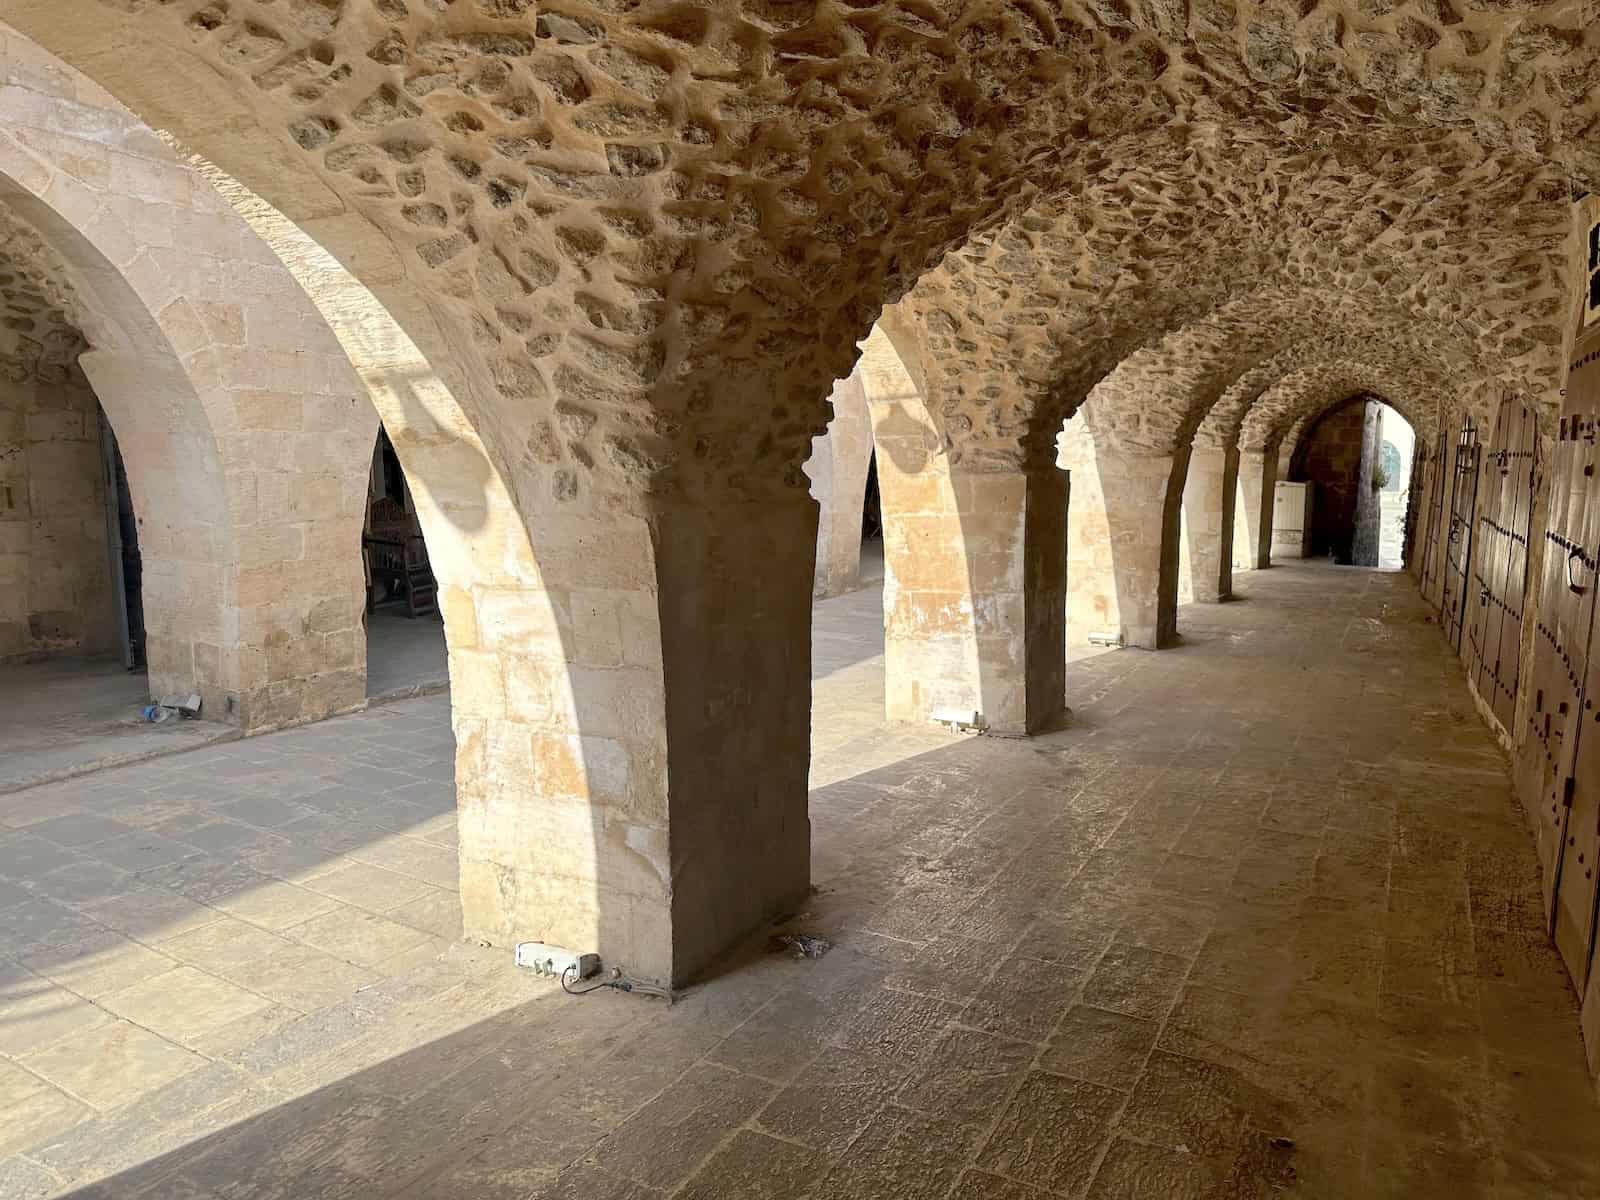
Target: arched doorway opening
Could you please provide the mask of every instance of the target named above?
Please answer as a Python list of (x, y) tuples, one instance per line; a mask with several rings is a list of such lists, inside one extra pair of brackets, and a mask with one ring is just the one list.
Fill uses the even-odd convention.
[(1412, 472), (1417, 441), (1415, 430), (1404, 416), (1387, 404), (1380, 404), (1378, 477), (1379, 524), (1378, 567), (1387, 570), (1401, 570), (1405, 565), (1406, 520), (1411, 497)]
[(1280, 521), (1302, 516), (1302, 545), (1304, 557), (1325, 558), (1344, 565), (1399, 568), (1399, 528), (1390, 535), (1393, 564), (1383, 564), (1380, 551), (1385, 529), (1385, 492), (1390, 492), (1390, 520), (1404, 520), (1404, 489), (1408, 484), (1410, 455), (1393, 448), (1400, 461), (1385, 466), (1385, 430), (1414, 446), (1414, 434), (1403, 418), (1374, 394), (1360, 393), (1326, 411), (1309, 425), (1291, 452), (1287, 477), (1279, 487), (1282, 509)]
[[(75, 774), (103, 764), (178, 749), (229, 734), (225, 724), (176, 720), (148, 719), (147, 706), (154, 699), (191, 712), (192, 689), (181, 688), (164, 665), (171, 657), (160, 634), (172, 615), (167, 603), (155, 615), (158, 678), (151, 680), (140, 514), (116, 432), (90, 376), (78, 361), (91, 347), (77, 314), (81, 307), (60, 259), (35, 233), (5, 210), (0, 227), (9, 232), (0, 266), (0, 610), (0, 701), (10, 716), (0, 724), (0, 793)], [(160, 524), (152, 531), (158, 592), (171, 564)], [(130, 425), (124, 432), (138, 442), (139, 430)]]
[[(836, 382), (829, 398), (833, 415), (825, 432), (813, 439), (811, 455), (805, 465), (810, 494), (819, 507), (814, 594), (816, 600), (844, 596), (882, 578), (882, 522), (878, 495), (875, 446), (859, 370)], [(877, 547), (875, 570), (869, 547)]]
[(875, 447), (869, 455), (867, 475), (862, 508), (859, 578), (863, 587), (880, 587), (884, 577), (884, 528), (877, 467), (877, 457)]
[(417, 508), (397, 453), (386, 432), (380, 428), (376, 439), (365, 504), (361, 549), (366, 599), (367, 691), (370, 701), (445, 691), (448, 687), (448, 658), (437, 584)]
[[(16, 316), (15, 289), (6, 288), (7, 334), (0, 348), (8, 377), (0, 393), (0, 662), (25, 662), (55, 655), (115, 656), (130, 668), (144, 665), (142, 612), (138, 597), (137, 532), (117, 445), (94, 391), (73, 361), (58, 364), (28, 353), (30, 338), (15, 331), (36, 319)], [(82, 341), (73, 329), (73, 359)]]
[[(271, 730), (354, 709), (365, 702), (365, 649), (358, 541), (377, 416), (361, 401), (360, 384), (309, 299), (184, 160), (161, 155), (150, 135), (82, 80), (71, 82), (35, 48), (13, 38), (0, 58), (25, 65), (0, 157), (0, 481), (7, 529), (0, 531), (0, 659), (12, 667), (56, 665), (79, 686), (2, 684), (17, 745), (0, 747), (0, 790), (180, 748), (179, 742)], [(69, 136), (47, 121), (52, 97), (64, 87), (71, 101), (103, 115)], [(200, 720), (145, 721), (143, 709), (153, 701), (163, 709), (199, 711)], [(132, 171), (144, 182), (131, 191), (115, 183)], [(90, 682), (76, 668), (91, 661), (101, 672)]]

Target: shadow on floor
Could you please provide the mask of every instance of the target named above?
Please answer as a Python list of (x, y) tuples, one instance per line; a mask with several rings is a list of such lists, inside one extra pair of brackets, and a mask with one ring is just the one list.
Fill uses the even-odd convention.
[[(1575, 999), (1543, 931), (1533, 853), (1498, 753), (1474, 715), (1458, 666), (1403, 578), (1307, 565), (1250, 579), (1251, 606), (1206, 606), (1190, 615), (1194, 641), (1162, 654), (1103, 654), (1068, 674), (1074, 727), (1026, 742), (968, 737), (838, 777), (810, 794), (815, 894), (790, 926), (835, 944), (817, 961), (772, 952), (762, 935), (674, 1006), (603, 993), (576, 999), (467, 946), (363, 982), (346, 962), (343, 996), (257, 1036), (213, 1050), (178, 1077), (0, 1160), (0, 1195), (27, 1200), (73, 1188), (76, 1200), (631, 1200), (804, 1195), (810, 1200), (1003, 1196), (1579, 1197), (1600, 1195), (1600, 1166), (1588, 1151), (1597, 1112), (1577, 1036)], [(102, 793), (11, 835), (21, 899), (0, 900), (0, 937), (38, 935), (49, 895), (91, 987), (100, 936), (79, 913), (122, 924), (197, 980), (206, 964), (254, 995), (324, 987), (334, 954), (393, 961), (380, 939), (421, 915), (394, 873), (445, 872), (453, 843), (446, 701), (434, 697), (104, 776)], [(18, 1044), (27, 1077), (111, 1089), (131, 1071), (125, 1021)], [(141, 867), (134, 854), (185, 848), (188, 856)], [(294, 943), (260, 956), (264, 922)], [(240, 918), (180, 927), (213, 905)], [(43, 1028), (62, 1014), (27, 1009), (16, 1017)], [(332, 938), (340, 948), (318, 957), (304, 943)], [(116, 1011), (127, 989), (95, 1001)]]

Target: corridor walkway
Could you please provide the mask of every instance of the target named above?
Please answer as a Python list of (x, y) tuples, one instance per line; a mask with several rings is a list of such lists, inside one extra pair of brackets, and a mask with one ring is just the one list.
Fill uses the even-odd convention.
[(64, 656), (31, 663), (12, 663), (0, 668), (0, 779), (0, 794), (136, 761), (190, 750), (238, 737), (238, 730), (216, 720), (145, 722), (141, 710), (152, 700), (144, 671), (129, 672), (115, 658)]
[(817, 893), (790, 926), (835, 943), (822, 959), (797, 959), (762, 938), (673, 1005), (607, 992), (578, 999), (507, 965), (508, 954), (448, 942), (453, 910), (447, 701), (437, 696), (0, 798), (0, 1033), (0, 1197), (487, 1200), (751, 1197), (1168, 1200), (1204, 1197), (1600, 1197), (1600, 1166), (1585, 1150), (1600, 1115), (1581, 1065), (1575, 998), (1541, 932), (1532, 851), (1498, 754), (1471, 709), (1460, 673), (1405, 577), (1306, 564), (1240, 576), (1241, 603), (1183, 609), (1184, 645), (1158, 654), (1123, 650), (1073, 664), (1070, 729), (1026, 742), (880, 730), (860, 698), (882, 653), (873, 606), (855, 595), (820, 608), (816, 723), (857, 722), (851, 736), (819, 737), (812, 810)]

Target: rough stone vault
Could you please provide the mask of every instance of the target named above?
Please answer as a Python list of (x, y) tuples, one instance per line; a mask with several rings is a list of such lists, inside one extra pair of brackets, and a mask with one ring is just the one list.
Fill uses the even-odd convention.
[[(958, 4), (927, 0), (0, 0), (8, 76), (0, 95), (0, 354), (11, 412), (77, 414), (27, 442), (38, 480), (95, 460), (95, 403), (114, 430), (139, 522), (152, 690), (202, 692), (208, 710), (253, 733), (360, 707), (365, 676), (359, 546), (378, 420), (409, 482), (448, 637), (465, 932), (500, 945), (528, 937), (589, 949), (637, 979), (679, 985), (807, 893), (811, 600), (852, 586), (869, 459), (883, 511), (886, 712), (912, 722), (960, 712), (995, 735), (1029, 736), (1061, 719), (1068, 647), (1095, 638), (1155, 650), (1179, 637), (1180, 557), (1195, 601), (1227, 600), (1233, 572), (1270, 565), (1276, 485), (1324, 414), (1372, 396), (1404, 415), (1418, 437), (1406, 559), (1462, 654), (1485, 713), (1520, 763), (1520, 789), (1545, 852), (1552, 918), (1600, 1055), (1593, 887), (1575, 885), (1590, 777), (1586, 750), (1551, 726), (1589, 708), (1585, 667), (1595, 536), (1581, 501), (1595, 417), (1596, 189), (1600, 189), (1600, 12), (1592, 0), (1023, 1)], [(0, 657), (103, 646), (105, 594), (62, 574), (0, 598)], [(80, 511), (50, 545), (103, 538)], [(40, 551), (5, 541), (0, 562), (21, 573)]]

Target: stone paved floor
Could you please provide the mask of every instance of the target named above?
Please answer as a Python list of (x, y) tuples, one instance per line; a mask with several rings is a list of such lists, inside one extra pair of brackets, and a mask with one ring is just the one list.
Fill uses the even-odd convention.
[(441, 691), (448, 687), (448, 665), (443, 623), (438, 616), (407, 617), (399, 606), (385, 606), (369, 614), (367, 631), (368, 697), (375, 700), (386, 700)]
[(62, 656), (35, 663), (0, 666), (0, 793), (144, 758), (181, 751), (236, 736), (235, 731), (218, 721), (180, 721), (152, 724), (143, 721), (139, 711), (150, 700), (144, 672), (128, 673), (116, 659)]
[[(112, 659), (63, 656), (35, 663), (0, 666), (0, 794), (113, 766), (186, 751), (237, 737), (235, 729), (213, 721), (144, 723), (139, 712), (150, 699), (144, 672), (129, 673)], [(443, 624), (437, 617), (408, 618), (392, 606), (370, 613), (368, 632), (368, 696), (379, 701), (440, 692), (449, 686)]]
[[(814, 904), (794, 924), (838, 943), (822, 960), (795, 961), (758, 941), (675, 1005), (605, 993), (578, 1000), (506, 966), (506, 955), (454, 944), (447, 704), (440, 696), (17, 794), (0, 805), (0, 1078), (0, 1197), (483, 1200), (754, 1197), (874, 1198), (1533, 1197), (1600, 1197), (1595, 1098), (1581, 1068), (1574, 996), (1540, 931), (1532, 852), (1498, 756), (1467, 704), (1460, 675), (1403, 577), (1306, 564), (1241, 577), (1244, 603), (1184, 610), (1185, 645), (1156, 655), (1124, 650), (1073, 665), (1071, 729), (1027, 742), (948, 737), (924, 728), (818, 742)], [(871, 722), (873, 612), (858, 594), (819, 609), (818, 718)]]

